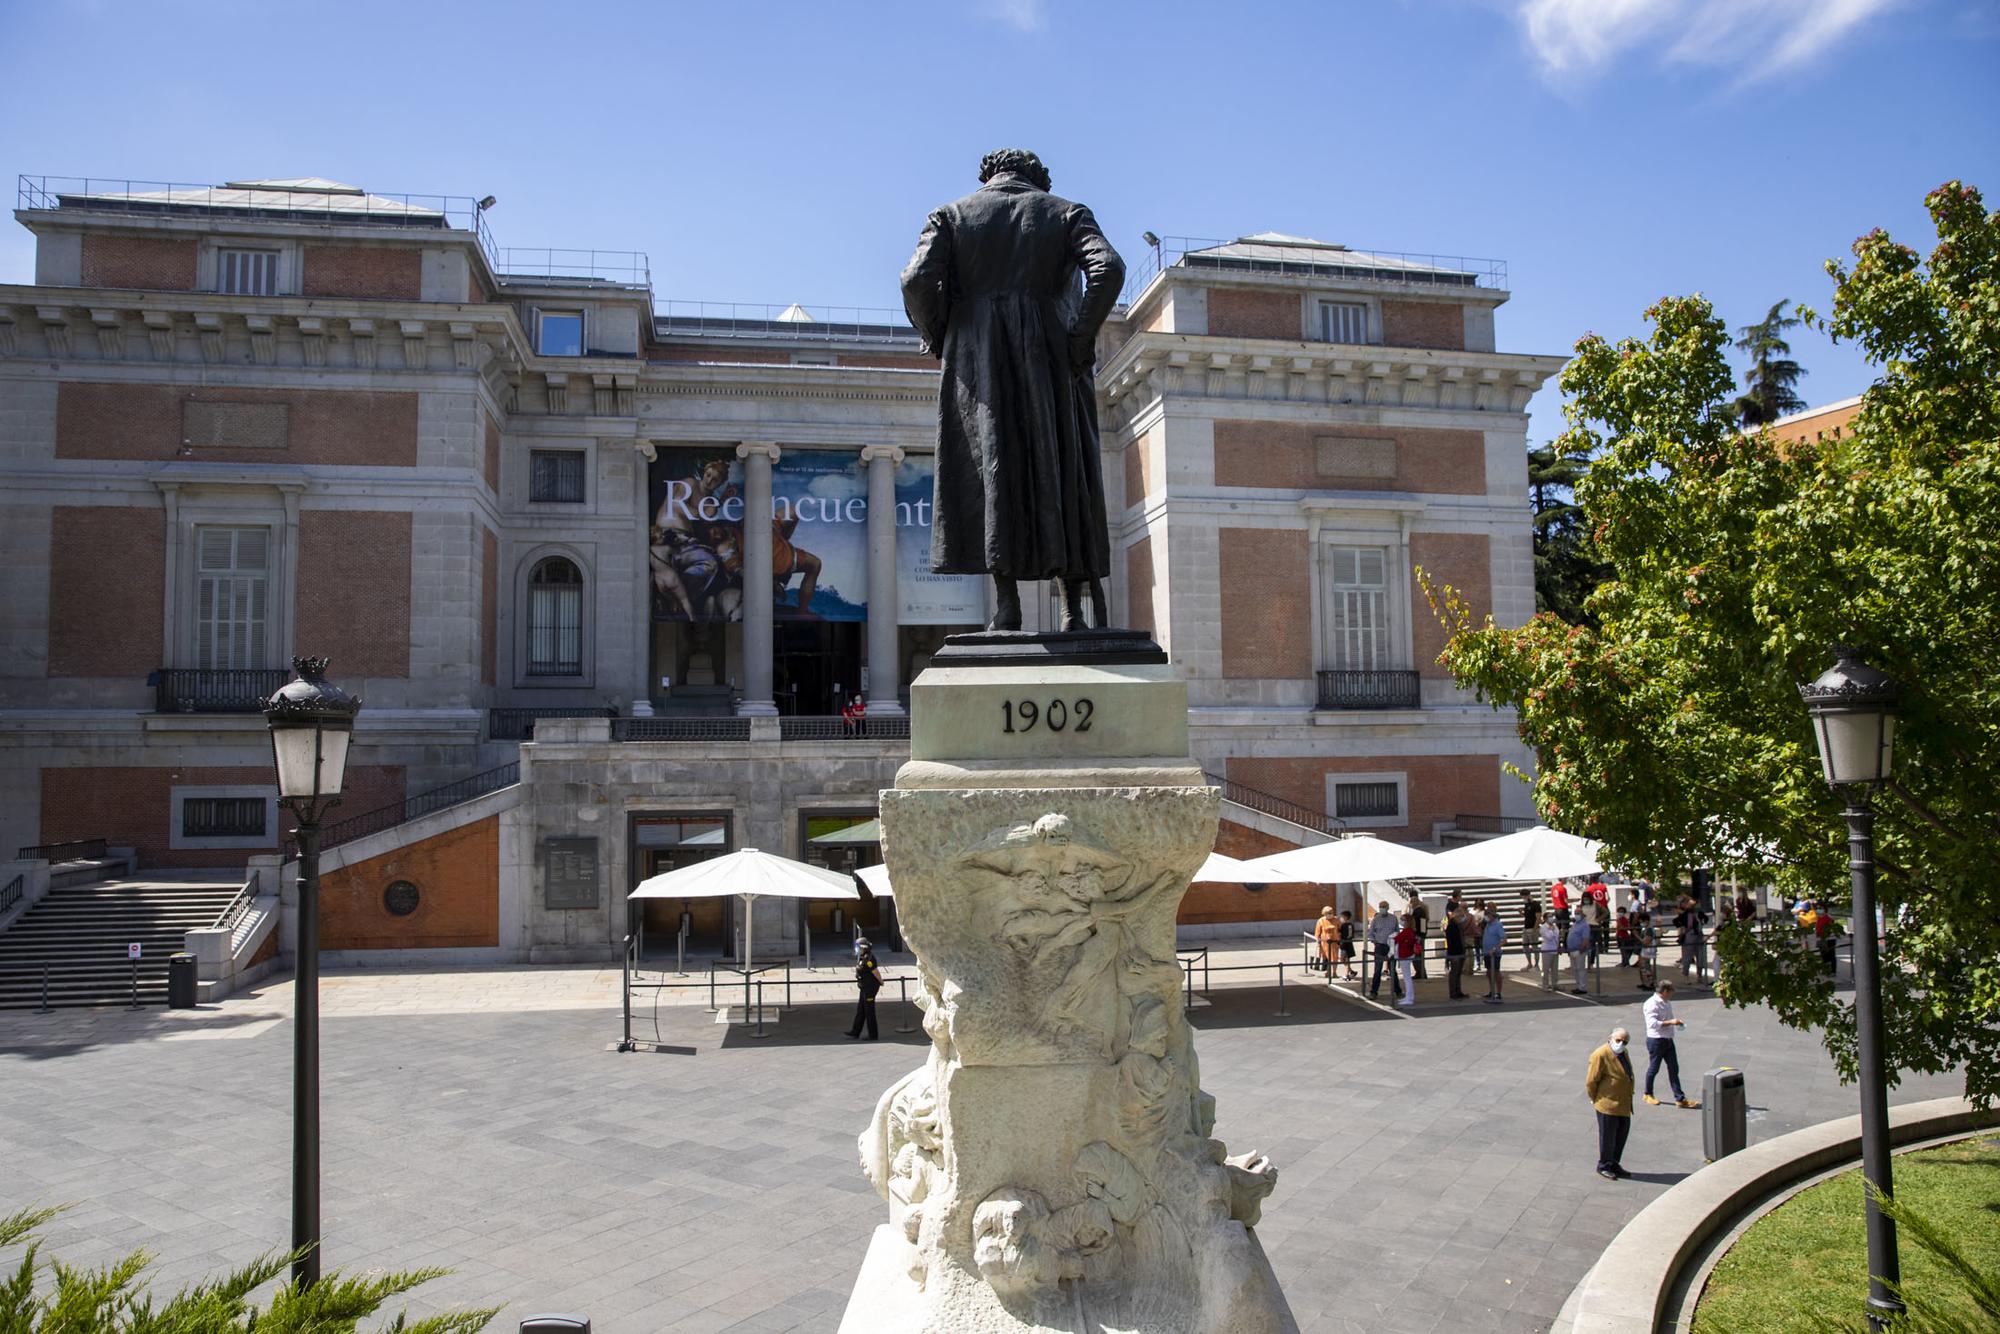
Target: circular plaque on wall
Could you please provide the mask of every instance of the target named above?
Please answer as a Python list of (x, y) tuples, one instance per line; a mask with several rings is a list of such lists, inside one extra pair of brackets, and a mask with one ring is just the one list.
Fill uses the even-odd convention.
[(406, 916), (414, 912), (419, 904), (419, 888), (408, 880), (398, 880), (389, 884), (383, 892), (384, 907), (391, 915)]

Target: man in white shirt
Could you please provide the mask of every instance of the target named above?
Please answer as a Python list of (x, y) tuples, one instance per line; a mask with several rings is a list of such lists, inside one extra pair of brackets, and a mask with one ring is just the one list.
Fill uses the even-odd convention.
[(1370, 997), (1378, 997), (1385, 970), (1389, 975), (1393, 998), (1401, 998), (1402, 990), (1395, 957), (1394, 938), (1398, 928), (1396, 916), (1390, 910), (1388, 900), (1382, 900), (1368, 924), (1367, 933), (1373, 949), (1373, 965), (1369, 990)]
[(1685, 1097), (1679, 1076), (1674, 1033), (1685, 1024), (1673, 1015), (1672, 998), (1675, 988), (1671, 982), (1663, 981), (1643, 1006), (1648, 1062), (1644, 1088), (1644, 1102), (1658, 1106), (1660, 1101), (1654, 1094), (1655, 1075), (1663, 1062), (1666, 1067), (1674, 1100), (1681, 1108), (1698, 1108), (1700, 1103)]

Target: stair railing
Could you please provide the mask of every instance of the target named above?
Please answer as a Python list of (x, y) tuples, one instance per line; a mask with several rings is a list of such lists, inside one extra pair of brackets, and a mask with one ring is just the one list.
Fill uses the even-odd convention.
[(1336, 836), (1346, 832), (1345, 822), (1336, 817), (1278, 796), (1252, 788), (1226, 776), (1205, 772), (1206, 777), (1221, 788), (1224, 798), (1238, 804), (1310, 829)]
[[(520, 765), (517, 761), (403, 799), (397, 802), (324, 826), (321, 837), (321, 848), (327, 848), (412, 821), (422, 816), (465, 803), (519, 782)], [(289, 858), (297, 858), (296, 844), (292, 844), (286, 853)]]
[(4, 888), (0, 888), (0, 917), (4, 915), (21, 902), (24, 895), (24, 874), (17, 874)]
[(253, 873), (218, 915), (209, 929), (234, 931), (248, 912), (255, 897), (260, 879)]

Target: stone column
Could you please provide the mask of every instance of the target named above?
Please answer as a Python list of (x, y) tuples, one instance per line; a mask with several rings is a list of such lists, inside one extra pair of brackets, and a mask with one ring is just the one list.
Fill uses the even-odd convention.
[(869, 717), (901, 717), (905, 711), (899, 699), (899, 601), (896, 561), (895, 469), (904, 457), (903, 451), (892, 446), (873, 445), (863, 448), (860, 457), (868, 467), (868, 599), (867, 648), (869, 679), (866, 706)]
[(779, 446), (769, 442), (744, 442), (737, 446), (737, 456), (744, 461), (743, 576), (743, 695), (738, 714), (770, 716), (777, 714), (773, 696), (773, 585), (771, 529), (773, 464), (780, 454)]

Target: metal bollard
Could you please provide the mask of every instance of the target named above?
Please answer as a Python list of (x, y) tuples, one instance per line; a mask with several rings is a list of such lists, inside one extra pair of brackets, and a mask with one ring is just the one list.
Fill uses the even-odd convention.
[[(899, 985), (902, 1013), (907, 1016), (910, 1004), (907, 992), (908, 977), (900, 976), (895, 979)], [(917, 1031), (915, 1026), (903, 1022), (895, 1030), (899, 1035)]]
[(1192, 960), (1182, 960), (1185, 977), (1185, 990), (1184, 1009), (1191, 1009), (1193, 992), (1192, 979)]
[(1282, 961), (1277, 964), (1278, 975), (1279, 1008), (1276, 1012), (1276, 1017), (1289, 1017), (1289, 1012), (1286, 1008), (1284, 986), (1286, 964)]
[(681, 927), (677, 934), (677, 962), (676, 975), (683, 977), (687, 976), (685, 968), (685, 953), (687, 938), (687, 927), (684, 919)]
[(138, 960), (131, 960), (131, 996), (130, 1009), (137, 1010), (141, 1008), (138, 993)]
[(756, 1017), (756, 1029), (753, 1036), (759, 1039), (765, 1039), (768, 1035), (764, 1028), (763, 1005), (764, 980), (759, 976), (756, 980), (756, 997), (755, 1001)]
[(716, 979), (715, 964), (711, 962), (708, 969), (709, 1003), (706, 1010), (712, 1014), (717, 1013), (716, 994)]
[(631, 987), (632, 937), (628, 935), (625, 939), (625, 951), (622, 958), (622, 989), (623, 1035), (617, 1050), (621, 1052), (629, 1052), (635, 1049), (631, 1029)]

